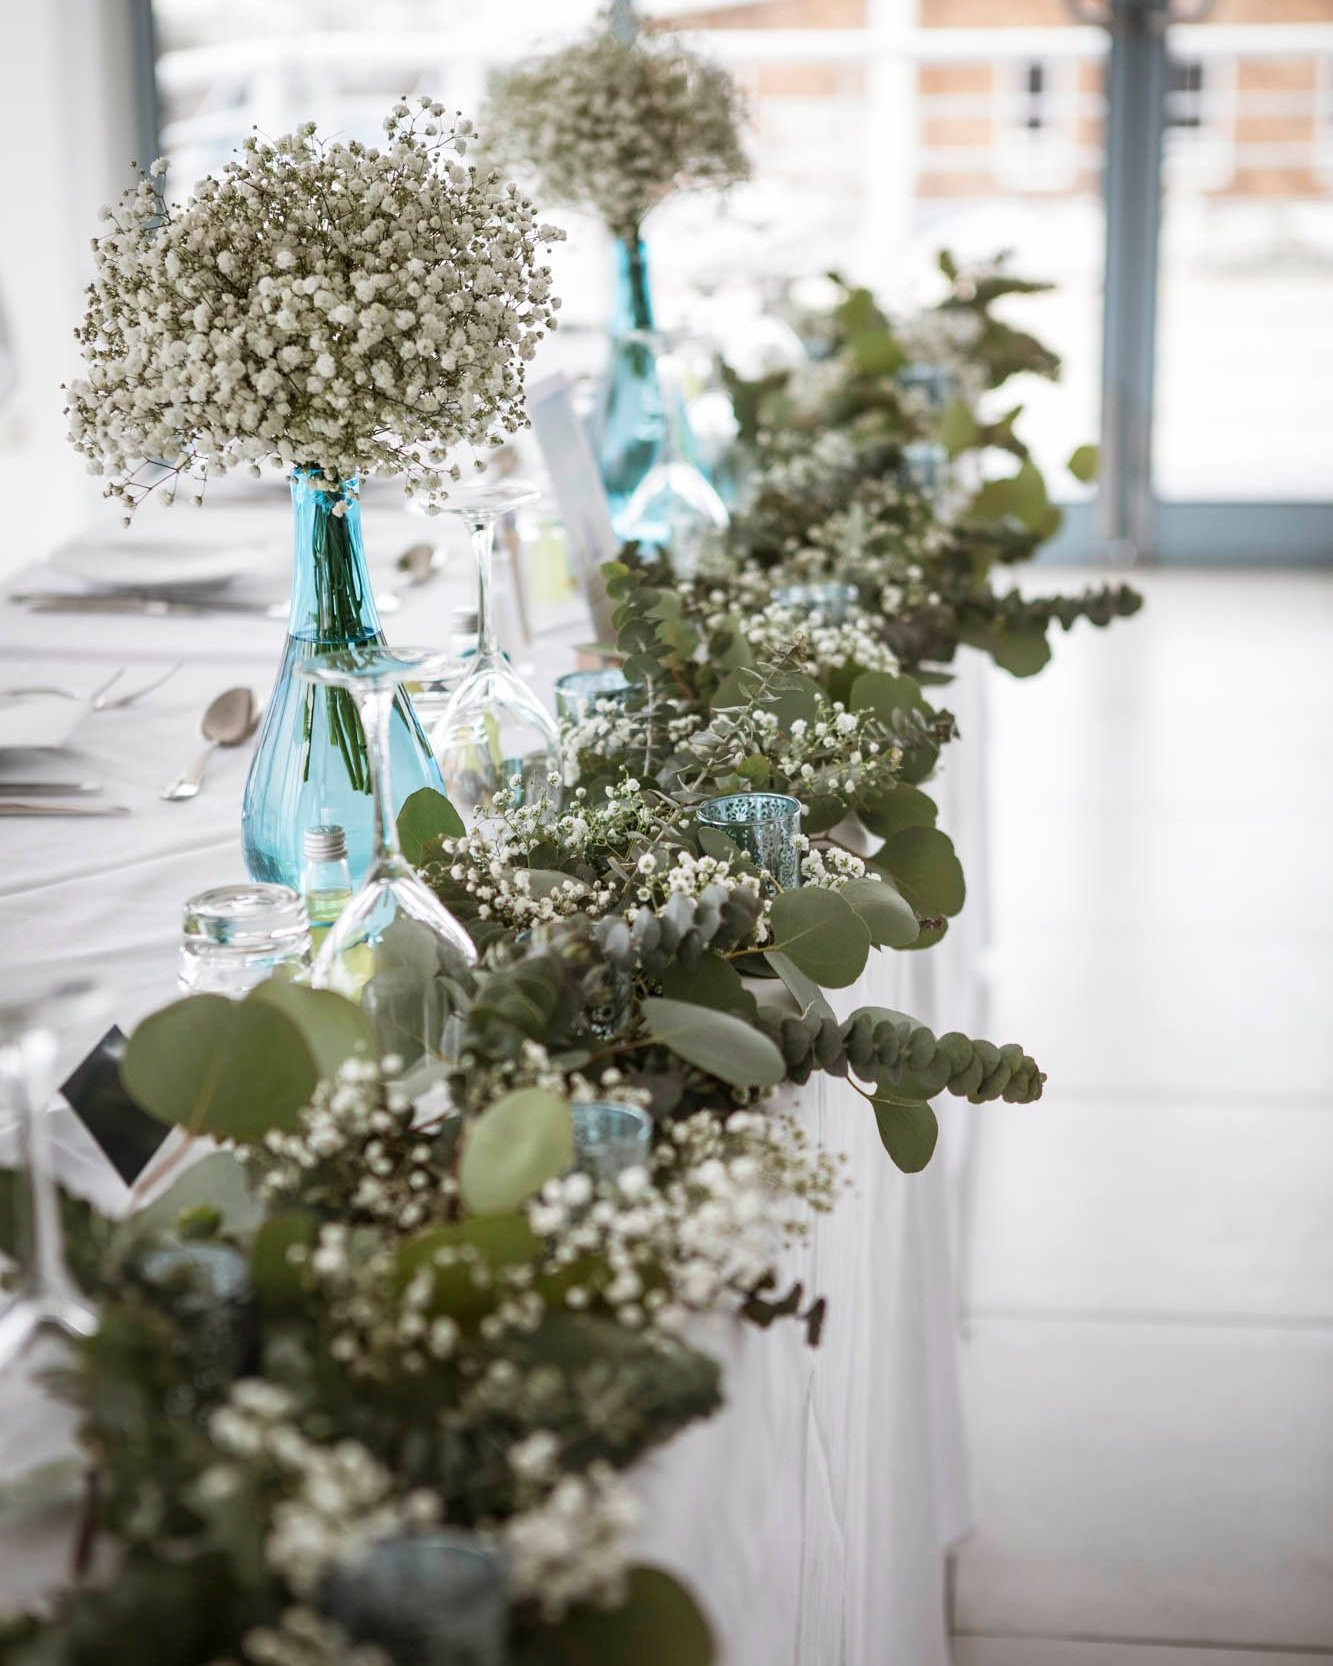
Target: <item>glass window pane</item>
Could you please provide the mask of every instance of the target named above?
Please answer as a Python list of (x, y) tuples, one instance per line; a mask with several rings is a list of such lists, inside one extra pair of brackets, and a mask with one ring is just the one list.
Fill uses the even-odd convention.
[(1157, 495), (1178, 500), (1307, 500), (1333, 497), (1333, 0), (1220, 0), (1204, 24), (1173, 30), (1165, 162), (1154, 457)]

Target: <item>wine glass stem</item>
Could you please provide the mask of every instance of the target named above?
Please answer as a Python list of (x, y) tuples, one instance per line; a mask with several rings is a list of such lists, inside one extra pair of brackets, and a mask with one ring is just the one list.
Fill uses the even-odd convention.
[(376, 863), (388, 861), (400, 854), (393, 802), (391, 772), (391, 725), (397, 690), (392, 684), (380, 685), (361, 684), (355, 688), (354, 695), (367, 744), (372, 796)]
[(478, 576), (477, 629), (478, 638), (477, 657), (480, 662), (493, 661), (501, 656), (495, 631), (491, 595), (495, 522), (493, 516), (478, 514), (471, 522), (471, 535)]
[(22, 1061), (13, 1073), (10, 1085), (18, 1103), (22, 1161), (28, 1191), (28, 1257), (23, 1276), (28, 1289), (38, 1295), (64, 1294), (72, 1283), (65, 1264), (58, 1195), (52, 1175), (47, 1137), (46, 1106), (50, 1093), (48, 1052), (52, 1051), (43, 1035), (31, 1036), (17, 1049)]

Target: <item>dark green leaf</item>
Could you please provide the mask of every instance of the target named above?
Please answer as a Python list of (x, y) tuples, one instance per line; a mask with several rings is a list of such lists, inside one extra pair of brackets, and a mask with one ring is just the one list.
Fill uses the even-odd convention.
[(431, 788), (419, 788), (405, 800), (398, 817), (398, 834), (404, 858), (416, 867), (442, 838), (457, 838), (464, 835), (465, 827), (458, 813), (447, 797)]
[(289, 1018), (301, 1034), (322, 1078), (333, 1078), (347, 1059), (355, 1057), (374, 1058), (377, 1054), (374, 1031), (360, 1007), (331, 990), (320, 990), (271, 978), (250, 992), (246, 1000), (266, 1002)]
[(678, 1057), (734, 1086), (752, 1087), (776, 1086), (786, 1075), (784, 1059), (773, 1042), (739, 1017), (675, 999), (648, 997), (642, 1002), (642, 1014), (651, 1037), (674, 1052)]
[(849, 903), (836, 892), (812, 887), (784, 891), (775, 899), (771, 909), (772, 948), (786, 954), (799, 969), (825, 988), (841, 988), (853, 984), (865, 968), (870, 948), (870, 932)]
[(813, 1013), (821, 1017), (834, 1018), (835, 1014), (818, 984), (804, 974), (786, 954), (776, 950), (768, 950), (765, 956), (770, 966), (795, 1000), (803, 1015)]
[(630, 1570), (625, 1604), (612, 1610), (575, 1608), (560, 1623), (542, 1628), (519, 1643), (515, 1652), (515, 1666), (711, 1666), (716, 1654), (709, 1626), (688, 1591), (671, 1575), (654, 1567), (638, 1566)]
[(950, 838), (937, 828), (914, 826), (904, 829), (890, 838), (872, 860), (873, 865), (886, 871), (909, 904), (922, 916), (953, 916), (960, 912), (966, 895), (963, 873)]
[(915, 1173), (925, 1168), (934, 1152), (938, 1136), (938, 1124), (931, 1106), (924, 1102), (902, 1103), (893, 1097), (894, 1088), (879, 1086), (872, 1099), (880, 1139), (885, 1149), (897, 1167), (905, 1173)]
[(680, 961), (672, 961), (664, 970), (661, 980), (663, 993), (666, 997), (736, 1014), (749, 1020), (754, 1018), (756, 1011), (755, 997), (745, 987), (740, 975), (730, 963), (714, 953), (705, 953), (699, 960), (687, 968)]
[(864, 878), (853, 880), (841, 888), (839, 893), (854, 909), (867, 927), (872, 943), (879, 946), (902, 948), (913, 942), (920, 932), (916, 913), (891, 883), (868, 875)]
[(908, 826), (933, 826), (937, 820), (938, 808), (929, 796), (914, 786), (899, 785), (875, 799), (858, 806), (858, 815), (867, 829), (885, 840)]
[(1070, 474), (1083, 483), (1089, 483), (1096, 479), (1100, 470), (1100, 449), (1094, 444), (1085, 444), (1076, 448), (1070, 456), (1066, 465)]

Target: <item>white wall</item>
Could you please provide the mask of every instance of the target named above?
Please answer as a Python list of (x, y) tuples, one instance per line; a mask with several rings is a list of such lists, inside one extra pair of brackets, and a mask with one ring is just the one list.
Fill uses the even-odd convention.
[(95, 481), (65, 440), (61, 385), (77, 368), (77, 346), (72, 336), (91, 269), (89, 243), (98, 230), (97, 210), (129, 183), (134, 140), (134, 73), (128, 0), (0, 0), (0, 153), (6, 160), (8, 204), (0, 240), (0, 300), (18, 367), (18, 385), (0, 415), (0, 487), (5, 505), (0, 550), (0, 572), (11, 571), (40, 556), (97, 515), (113, 516)]

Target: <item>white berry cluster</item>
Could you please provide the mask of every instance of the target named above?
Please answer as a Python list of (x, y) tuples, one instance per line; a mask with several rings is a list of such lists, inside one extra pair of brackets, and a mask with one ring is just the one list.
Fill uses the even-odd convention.
[(727, 186), (748, 176), (749, 166), (740, 138), (742, 112), (739, 92), (729, 73), (664, 35), (642, 33), (603, 16), (588, 35), (563, 49), (520, 65), (494, 79), (484, 120), (489, 142), (508, 166), (528, 166), (539, 183), (543, 200), (595, 213), (617, 238), (636, 239), (649, 210), (670, 195), (691, 188)]
[(132, 508), (158, 484), (168, 502), (185, 476), (197, 500), (207, 477), (241, 467), (311, 468), (333, 488), (359, 474), (398, 476), (431, 507), (458, 473), (445, 454), (457, 443), (489, 448), (523, 424), (524, 364), (556, 318), (549, 271), (540, 248), (562, 234), (539, 223), (532, 203), (493, 170), (463, 163), (473, 126), (424, 98), (414, 108), (401, 101), (386, 119), (384, 146), (316, 138), (313, 122), (273, 142), (253, 135), (216, 178), (205, 178), (181, 204), (164, 199), (161, 161), (107, 215), (113, 229), (94, 243), (95, 276), (79, 338), (87, 373), (68, 387), (70, 440), (108, 482), (105, 492)]

